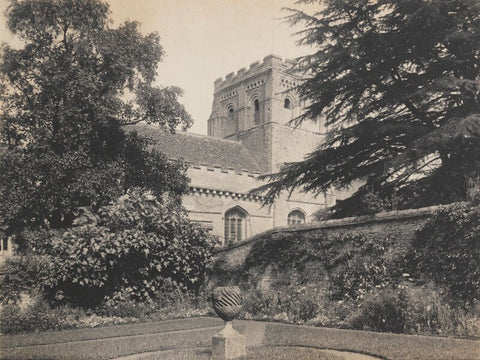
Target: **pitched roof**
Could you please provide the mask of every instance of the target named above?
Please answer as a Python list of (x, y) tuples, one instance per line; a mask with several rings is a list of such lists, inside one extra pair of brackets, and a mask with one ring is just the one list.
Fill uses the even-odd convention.
[(164, 131), (158, 126), (146, 124), (136, 124), (138, 125), (128, 127), (127, 131), (137, 131), (138, 134), (154, 141), (154, 145), (157, 150), (165, 154), (170, 158), (177, 159), (182, 159), (195, 165), (219, 166), (223, 168), (232, 168), (239, 171), (244, 170), (251, 172), (259, 172), (259, 166), (246, 148), (240, 143), (213, 137), (185, 132), (177, 132), (173, 134)]

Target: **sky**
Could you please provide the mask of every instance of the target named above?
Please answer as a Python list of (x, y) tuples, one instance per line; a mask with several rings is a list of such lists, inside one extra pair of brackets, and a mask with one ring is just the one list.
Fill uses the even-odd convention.
[[(311, 52), (311, 49), (297, 46), (298, 36), (292, 36), (299, 28), (291, 28), (283, 19), (288, 13), (282, 10), (283, 6), (296, 8), (295, 0), (108, 0), (114, 25), (117, 26), (127, 20), (135, 20), (142, 24), (141, 29), (143, 33), (157, 32), (160, 36), (162, 46), (167, 54), (158, 67), (157, 83), (164, 86), (173, 85), (181, 87), (185, 93), (180, 100), (192, 116), (194, 123), (190, 131), (206, 135), (207, 123), (213, 99), (213, 81), (263, 58), (269, 54), (276, 54), (284, 58), (293, 58)], [(15, 39), (9, 33), (5, 26), (4, 12), (9, 0), (0, 0), (0, 42), (14, 43)]]

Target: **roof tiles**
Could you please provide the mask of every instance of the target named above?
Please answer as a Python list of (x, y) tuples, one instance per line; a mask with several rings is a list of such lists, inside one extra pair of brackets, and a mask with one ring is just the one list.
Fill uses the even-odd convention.
[(173, 159), (181, 159), (195, 165), (218, 166), (222, 168), (231, 168), (239, 171), (246, 170), (250, 172), (259, 172), (259, 166), (246, 148), (240, 143), (228, 140), (202, 135), (185, 132), (177, 132), (173, 134), (164, 131), (158, 126), (146, 124), (136, 124), (138, 125), (128, 127), (128, 131), (137, 131), (138, 134), (149, 139), (153, 140), (155, 148), (169, 157)]

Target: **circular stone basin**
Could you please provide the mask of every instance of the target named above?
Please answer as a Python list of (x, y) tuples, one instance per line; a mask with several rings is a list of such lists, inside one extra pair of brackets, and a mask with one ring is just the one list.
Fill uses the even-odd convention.
[[(303, 360), (378, 360), (379, 358), (351, 352), (292, 346), (291, 347), (283, 346), (272, 346), (270, 347), (256, 347), (247, 349), (247, 356), (241, 359), (244, 360), (290, 360), (294, 359)], [(209, 348), (185, 348), (183, 349), (178, 349), (159, 351), (149, 354), (137, 355), (136, 359), (141, 360), (148, 360), (152, 359), (163, 360), (211, 360), (211, 352)]]

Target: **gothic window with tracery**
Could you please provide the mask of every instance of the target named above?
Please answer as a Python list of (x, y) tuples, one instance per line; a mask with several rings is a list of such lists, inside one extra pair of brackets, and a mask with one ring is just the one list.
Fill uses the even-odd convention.
[(225, 213), (224, 223), (225, 225), (225, 232), (224, 236), (226, 245), (234, 243), (239, 241), (245, 238), (246, 228), (246, 213), (238, 208), (233, 208)]
[(288, 218), (287, 221), (288, 225), (296, 225), (305, 223), (305, 215), (302, 211), (298, 210), (294, 210), (288, 214)]

